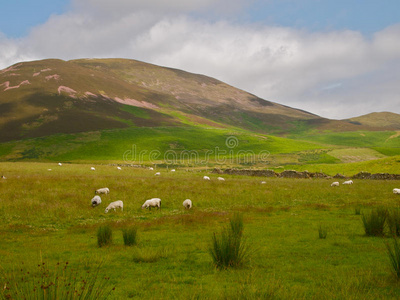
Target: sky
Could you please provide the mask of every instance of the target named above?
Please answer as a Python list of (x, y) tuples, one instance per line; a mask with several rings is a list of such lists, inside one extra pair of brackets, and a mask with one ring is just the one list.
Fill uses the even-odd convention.
[(79, 58), (129, 58), (213, 77), (264, 99), (311, 112), (320, 116), (335, 119), (349, 118), (373, 112), (387, 111), (400, 113), (400, 2), (395, 0), (154, 0), (15, 0), (2, 2), (0, 13), (0, 70), (18, 62), (52, 58), (67, 60)]

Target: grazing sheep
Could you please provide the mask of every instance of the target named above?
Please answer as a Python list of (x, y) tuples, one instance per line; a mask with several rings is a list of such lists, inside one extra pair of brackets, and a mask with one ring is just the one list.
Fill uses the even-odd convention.
[(100, 205), (101, 201), (101, 197), (97, 195), (93, 197), (91, 201), (92, 206), (94, 207)]
[(175, 169), (171, 169), (171, 172), (175, 172), (176, 170)]
[(95, 190), (95, 194), (109, 194), (110, 192), (108, 188), (102, 188)]
[(146, 200), (142, 206), (141, 207), (142, 209), (149, 208), (150, 211), (151, 209), (151, 207), (156, 207), (160, 209), (161, 207), (161, 199), (159, 198), (151, 198), (153, 199)]
[(210, 177), (206, 176), (204, 176), (203, 179), (206, 180), (210, 180)]
[(339, 186), (339, 182), (334, 182), (330, 185), (333, 186)]
[(59, 166), (62, 166), (62, 163), (58, 163)]
[(48, 171), (52, 171), (52, 169), (48, 169)]
[(189, 199), (187, 199), (183, 201), (183, 206), (187, 209), (191, 209), (192, 207), (192, 201)]
[(394, 194), (400, 194), (400, 189), (398, 188), (394, 188), (393, 191)]
[(155, 176), (160, 176), (160, 172), (156, 172), (158, 173), (155, 173)]
[(105, 213), (108, 213), (109, 210), (114, 209), (112, 210), (116, 211), (116, 208), (121, 208), (121, 211), (123, 211), (123, 201), (119, 200), (118, 200), (114, 202), (112, 202), (110, 203), (105, 210)]
[(6, 179), (6, 178), (3, 174), (1, 177), (2, 179)]
[(95, 171), (95, 168), (93, 167), (91, 167), (91, 170)]
[(149, 167), (149, 170), (154, 170), (153, 167)]
[(351, 180), (349, 180), (344, 182), (341, 184), (346, 185), (353, 184), (353, 181)]
[(266, 181), (261, 181), (261, 184), (266, 184)]
[(221, 177), (216, 178), (220, 181), (224, 181), (226, 180), (222, 177)]
[(118, 170), (122, 170), (121, 167), (118, 166), (117, 168)]

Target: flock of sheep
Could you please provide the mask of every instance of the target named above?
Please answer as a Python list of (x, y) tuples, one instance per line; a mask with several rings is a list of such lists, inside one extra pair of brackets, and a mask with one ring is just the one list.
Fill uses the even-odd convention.
[[(353, 181), (351, 180), (347, 180), (349, 181), (345, 181), (341, 184), (345, 185), (348, 185), (353, 184)], [(400, 188), (394, 188), (393, 191), (394, 194), (400, 194)], [(333, 186), (339, 186), (339, 182), (335, 181), (337, 182), (334, 182), (330, 185)]]

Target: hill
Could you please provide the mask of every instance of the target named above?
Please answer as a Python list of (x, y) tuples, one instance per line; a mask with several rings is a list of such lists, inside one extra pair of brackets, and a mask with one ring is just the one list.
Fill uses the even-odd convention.
[(375, 112), (372, 113), (349, 119), (345, 121), (348, 121), (358, 125), (365, 125), (371, 127), (379, 128), (384, 129), (386, 128), (390, 130), (400, 130), (400, 115), (395, 113), (387, 112)]

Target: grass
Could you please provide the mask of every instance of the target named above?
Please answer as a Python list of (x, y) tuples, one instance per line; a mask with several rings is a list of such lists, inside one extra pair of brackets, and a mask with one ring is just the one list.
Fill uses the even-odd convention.
[(325, 226), (320, 225), (318, 229), (319, 239), (326, 239), (328, 230), (327, 229)]
[(375, 209), (374, 209), (368, 213), (363, 213), (362, 216), (362, 221), (364, 226), (365, 234), (368, 236), (384, 236), (387, 217), (388, 215), (388, 210), (384, 208), (380, 207)]
[(108, 245), (112, 244), (112, 230), (110, 226), (108, 225), (103, 225), (99, 227), (97, 233), (97, 243), (99, 247), (107, 246)]
[[(5, 274), (11, 274), (22, 262), (39, 261), (40, 253), (48, 267), (67, 260), (72, 269), (82, 272), (94, 270), (98, 261), (104, 259), (101, 273), (115, 289), (108, 299), (147, 299), (151, 298), (178, 299), (225, 299), (230, 298), (257, 299), (270, 297), (278, 299), (395, 299), (400, 292), (400, 286), (393, 278), (386, 247), (381, 238), (366, 237), (360, 217), (354, 214), (354, 207), (359, 206), (366, 212), (381, 207), (396, 208), (400, 197), (391, 191), (397, 185), (395, 181), (378, 181), (358, 180), (351, 186), (340, 186), (336, 190), (330, 187), (331, 180), (315, 179), (262, 178), (267, 184), (260, 184), (261, 178), (225, 175), (226, 182), (217, 181), (218, 174), (206, 174), (212, 178), (206, 182), (201, 178), (207, 173), (179, 168), (173, 173), (158, 169), (162, 175), (156, 178), (153, 172), (142, 168), (124, 167), (120, 170), (107, 164), (95, 165), (96, 171), (90, 171), (90, 165), (64, 163), (61, 168), (55, 163), (0, 163), (0, 171), (8, 178), (0, 181), (0, 254), (2, 258), (0, 265)], [(254, 249), (244, 267), (220, 270), (215, 267), (209, 253), (210, 240), (213, 234), (228, 225), (230, 218), (236, 213), (243, 214), (246, 243)], [(122, 234), (114, 234), (112, 244), (106, 247), (97, 247), (97, 229), (104, 224), (109, 224), (115, 233), (137, 225), (140, 238), (136, 247), (125, 247)], [(89, 204), (95, 188), (110, 187), (110, 194), (102, 198), (102, 205), (94, 208)], [(163, 210), (140, 210), (144, 200), (159, 196), (163, 202)], [(124, 200), (124, 211), (117, 214), (104, 214), (104, 207), (114, 200)], [(316, 230), (320, 224), (329, 229), (327, 240), (317, 239)], [(187, 198), (193, 200), (194, 210), (184, 210), (181, 202)], [(3, 278), (0, 285), (4, 287)]]
[(122, 229), (122, 231), (124, 243), (125, 246), (132, 246), (137, 244), (137, 228), (135, 225), (134, 227), (126, 228)]
[(393, 247), (391, 247), (389, 243), (386, 243), (388, 254), (392, 268), (392, 270), (395, 275), (397, 279), (400, 279), (400, 246), (398, 241), (397, 238), (394, 238), (393, 241)]

